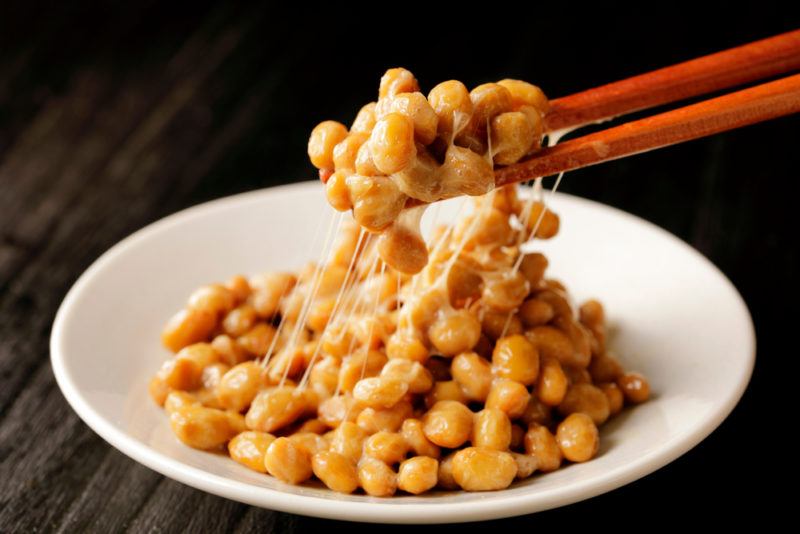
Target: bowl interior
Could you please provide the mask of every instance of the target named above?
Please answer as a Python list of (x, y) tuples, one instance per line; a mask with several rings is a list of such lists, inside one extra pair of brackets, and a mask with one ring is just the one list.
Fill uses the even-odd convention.
[[(401, 496), (389, 500), (335, 494), (321, 487), (289, 486), (240, 466), (225, 456), (193, 450), (180, 444), (172, 435), (165, 415), (148, 397), (146, 383), (169, 353), (159, 345), (159, 333), (165, 320), (182, 306), (194, 287), (239, 273), (298, 268), (318, 256), (330, 222), (337, 218), (325, 204), (319, 185), (310, 183), (241, 195), (189, 209), (140, 231), (110, 250), (78, 281), (60, 310), (53, 332), (53, 362), (59, 383), (78, 414), (107, 440), (136, 459), (165, 474), (211, 492), (263, 506), (314, 515), (378, 521), (464, 520), (530, 512), (574, 501), (611, 489), (652, 471), (686, 451), (713, 430), (734, 406), (749, 379), (755, 353), (752, 326), (744, 303), (727, 279), (703, 257), (674, 237), (640, 219), (602, 205), (566, 195), (556, 194), (550, 206), (561, 215), (561, 232), (556, 239), (540, 244), (550, 260), (549, 275), (563, 281), (578, 301), (595, 296), (605, 304), (612, 331), (610, 344), (627, 368), (643, 372), (650, 379), (653, 396), (650, 402), (627, 411), (602, 428), (601, 452), (595, 460), (529, 479), (499, 493), (435, 493), (419, 497)], [(428, 213), (424, 221), (453, 219), (460, 202), (450, 201)], [(410, 511), (418, 511), (425, 516), (409, 517)]]

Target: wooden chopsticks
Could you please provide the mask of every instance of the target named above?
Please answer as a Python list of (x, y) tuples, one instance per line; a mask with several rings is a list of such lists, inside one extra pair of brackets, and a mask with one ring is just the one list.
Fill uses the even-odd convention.
[(800, 74), (775, 81), (632, 122), (562, 143), (550, 148), (543, 149), (530, 159), (495, 171), (496, 186), (525, 181), (603, 162), (694, 139), (794, 113), (800, 112)]
[[(623, 157), (779, 117), (800, 112), (800, 75), (794, 75), (581, 137), (542, 150), (529, 159), (494, 171), (497, 186), (526, 181)], [(748, 82), (800, 69), (800, 30), (760, 41), (552, 101), (552, 108), (545, 119), (550, 131), (578, 126)]]
[(725, 89), (800, 69), (800, 29), (667, 67), (553, 100), (546, 118), (546, 127), (550, 131), (574, 127), (608, 119), (629, 113)]

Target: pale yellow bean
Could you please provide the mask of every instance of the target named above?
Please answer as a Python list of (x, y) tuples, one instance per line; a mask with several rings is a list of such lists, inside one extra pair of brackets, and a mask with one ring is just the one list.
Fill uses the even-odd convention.
[(334, 491), (347, 494), (352, 493), (358, 487), (359, 483), (358, 475), (355, 463), (340, 454), (329, 451), (324, 451), (316, 454), (312, 457), (312, 467), (314, 475), (324, 483), (329, 488)]
[(624, 395), (626, 400), (631, 403), (636, 404), (644, 402), (649, 399), (650, 391), (649, 383), (643, 375), (633, 372), (628, 372), (618, 378), (617, 383)]
[(453, 461), (456, 453), (451, 453), (439, 462), (438, 477), (438, 486), (444, 489), (451, 490), (458, 489), (459, 486), (453, 475)]
[(214, 284), (201, 287), (194, 291), (190, 296), (187, 305), (188, 308), (198, 310), (211, 312), (218, 317), (228, 312), (236, 305), (237, 299), (235, 294), (224, 286), (220, 284)]
[(609, 405), (610, 416), (613, 416), (617, 414), (622, 410), (624, 402), (624, 395), (619, 387), (614, 383), (605, 383), (597, 385), (607, 397)]
[(185, 444), (191, 447), (205, 450), (218, 448), (223, 445), (242, 430), (235, 427), (229, 414), (223, 411), (196, 405), (189, 405), (173, 411), (170, 416), (170, 425), (176, 436)]
[(406, 394), (409, 388), (408, 383), (398, 379), (380, 376), (376, 377), (365, 378), (357, 382), (353, 390), (353, 397), (362, 404), (369, 407), (390, 408), (399, 402)]
[(525, 436), (524, 441), (526, 454), (534, 456), (537, 460), (538, 464), (538, 468), (542, 473), (553, 471), (560, 467), (562, 459), (562, 452), (556, 439), (549, 430), (544, 426), (532, 422)]
[(366, 432), (360, 427), (354, 423), (350, 422), (344, 422), (335, 429), (330, 444), (330, 450), (346, 458), (353, 463), (357, 463), (361, 456), (364, 442), (368, 436)]
[(453, 380), (448, 381), (439, 381), (435, 382), (433, 388), (425, 397), (425, 405), (430, 408), (440, 401), (454, 401), (466, 404), (469, 400), (463, 390), (459, 382)]
[(543, 403), (549, 406), (558, 406), (563, 400), (566, 395), (569, 384), (567, 376), (558, 361), (552, 358), (543, 358), (539, 380), (535, 390), (538, 398)]
[(410, 402), (402, 400), (390, 408), (375, 408), (369, 407), (362, 409), (355, 420), (357, 424), (369, 434), (373, 434), (380, 431), (396, 432), (401, 426), (406, 418), (410, 417), (413, 412), (412, 406)]
[(276, 439), (273, 435), (267, 433), (254, 431), (245, 431), (235, 436), (228, 444), (228, 452), (232, 459), (244, 465), (249, 468), (262, 473), (266, 473), (266, 468), (264, 458), (269, 445)]
[(324, 400), (319, 404), (318, 413), (318, 418), (327, 425), (332, 428), (337, 427), (345, 421), (352, 422), (356, 420), (363, 409), (358, 402), (349, 395), (337, 395)]
[(194, 394), (188, 392), (176, 390), (178, 391), (170, 391), (164, 402), (164, 409), (169, 414), (185, 407), (194, 406), (199, 406), (201, 403)]
[(247, 413), (245, 420), (248, 428), (265, 432), (272, 432), (290, 424), (296, 420), (309, 408), (308, 395), (311, 391), (300, 392), (291, 387), (283, 387), (260, 391), (253, 400)]
[(408, 450), (408, 445), (402, 434), (380, 431), (367, 438), (364, 442), (363, 449), (363, 454), (377, 459), (389, 465), (395, 464), (403, 460)]
[(169, 320), (163, 329), (161, 338), (164, 346), (173, 352), (177, 352), (186, 346), (206, 340), (211, 335), (217, 324), (216, 314), (206, 310), (186, 309), (180, 311)]
[(493, 377), (491, 364), (486, 360), (474, 352), (463, 352), (453, 359), (451, 367), (451, 373), (454, 380), (458, 383), (467, 399), (475, 401), (485, 402), (490, 392)]
[(493, 352), (492, 361), (493, 370), (497, 376), (529, 385), (534, 384), (539, 374), (539, 352), (534, 345), (521, 335), (514, 335), (499, 339)]
[(419, 85), (416, 79), (412, 73), (403, 67), (389, 68), (380, 79), (379, 98), (383, 98), (389, 96), (393, 96), (400, 93), (406, 93), (419, 91)]
[(389, 175), (399, 172), (410, 166), (416, 155), (416, 149), (414, 141), (414, 122), (408, 117), (399, 113), (389, 113), (378, 121), (371, 133), (368, 144), (374, 165), (384, 174)]
[(558, 425), (556, 439), (563, 454), (568, 460), (575, 462), (584, 462), (593, 458), (599, 450), (599, 433), (595, 424), (589, 416), (583, 413), (573, 413)]
[(391, 379), (398, 380), (407, 384), (409, 393), (415, 394), (426, 393), (433, 387), (433, 379), (432, 375), (421, 363), (407, 359), (390, 359), (385, 365), (381, 372), (381, 377)]
[(439, 468), (437, 460), (433, 458), (425, 456), (417, 456), (403, 461), (398, 472), (398, 488), (409, 493), (415, 494), (421, 494), (437, 485), (438, 479), (438, 472)]
[(418, 456), (427, 456), (438, 459), (441, 454), (441, 449), (427, 438), (424, 433), (422, 422), (418, 419), (410, 418), (403, 421), (401, 432), (410, 449)]
[(266, 450), (264, 461), (267, 472), (282, 481), (291, 484), (299, 484), (310, 478), (312, 474), (311, 461), (311, 455), (307, 449), (286, 437), (280, 437), (273, 441)]
[(350, 133), (356, 133), (369, 134), (374, 127), (375, 123), (375, 112), (376, 102), (370, 102), (362, 107), (359, 111), (350, 129)]
[(397, 489), (397, 474), (386, 463), (371, 457), (365, 457), (359, 462), (358, 469), (358, 477), (360, 485), (368, 495), (375, 497), (387, 497), (393, 495)]
[(525, 81), (513, 79), (504, 79), (496, 83), (507, 89), (511, 96), (512, 103), (515, 107), (524, 106), (532, 106), (544, 113), (548, 110), (549, 106), (548, 99), (540, 88)]
[(320, 169), (334, 169), (333, 154), (334, 147), (346, 137), (348, 133), (345, 126), (335, 121), (324, 121), (316, 126), (312, 131), (309, 140), (307, 150), (310, 159), (313, 165)]
[(515, 419), (521, 416), (525, 412), (530, 398), (530, 394), (524, 385), (516, 381), (505, 379), (496, 379), (492, 384), (485, 404), (487, 408), (494, 408), (499, 409), (506, 413), (510, 419)]
[(455, 453), (452, 470), (454, 479), (462, 489), (469, 491), (493, 491), (507, 488), (517, 475), (517, 464), (511, 453), (479, 447), (468, 447)]
[(238, 411), (243, 411), (252, 403), (260, 388), (267, 383), (261, 367), (258, 363), (252, 361), (238, 364), (225, 373), (216, 388), (217, 399), (221, 405), (227, 409)]
[(465, 405), (458, 402), (445, 400), (437, 402), (423, 417), (423, 430), (426, 437), (433, 443), (442, 447), (456, 448), (463, 444), (471, 437), (473, 422), (473, 414)]
[(473, 446), (503, 451), (508, 450), (510, 445), (512, 434), (511, 422), (505, 412), (495, 408), (486, 408), (476, 414), (473, 427), (471, 442)]
[(608, 398), (602, 390), (589, 383), (578, 383), (571, 386), (563, 400), (558, 407), (558, 411), (565, 416), (576, 413), (582, 413), (588, 415), (596, 425), (600, 425), (606, 421), (610, 414), (610, 408)]
[(443, 316), (430, 327), (428, 334), (432, 344), (440, 355), (451, 356), (471, 350), (479, 340), (481, 332), (481, 325), (475, 316), (467, 310), (457, 310)]

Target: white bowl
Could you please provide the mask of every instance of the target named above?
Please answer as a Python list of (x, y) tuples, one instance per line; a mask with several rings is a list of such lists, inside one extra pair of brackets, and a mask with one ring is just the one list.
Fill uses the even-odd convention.
[[(626, 411), (603, 428), (600, 455), (589, 463), (570, 465), (551, 474), (537, 475), (506, 490), (486, 493), (446, 492), (383, 499), (334, 493), (320, 486), (291, 486), (249, 470), (223, 455), (190, 449), (173, 438), (164, 412), (149, 399), (146, 383), (168, 354), (160, 345), (159, 334), (165, 320), (183, 305), (189, 293), (201, 284), (225, 279), (234, 274), (297, 268), (312, 258), (310, 247), (321, 217), (332, 219), (319, 183), (304, 183), (235, 196), (194, 207), (146, 227), (109, 250), (81, 276), (63, 302), (52, 329), (51, 356), (58, 385), (79, 416), (104, 439), (132, 458), (169, 477), (211, 493), (258, 506), (300, 514), (357, 521), (412, 523), (461, 522), (524, 514), (572, 503), (614, 489), (657, 470), (690, 449), (713, 431), (731, 411), (747, 386), (755, 358), (754, 330), (745, 303), (727, 278), (700, 254), (670, 234), (634, 216), (590, 201), (558, 193), (551, 204), (562, 220), (561, 234), (541, 247), (551, 260), (549, 273), (565, 282), (578, 300), (597, 296), (605, 305), (615, 333), (612, 343), (626, 367), (646, 373), (653, 392), (651, 401)], [(456, 213), (452, 201), (441, 208), (441, 220)]]

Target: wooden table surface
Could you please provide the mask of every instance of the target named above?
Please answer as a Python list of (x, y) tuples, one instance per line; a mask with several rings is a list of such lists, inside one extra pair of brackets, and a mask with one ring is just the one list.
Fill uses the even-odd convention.
[[(212, 198), (315, 176), (303, 150), (307, 132), (321, 118), (350, 119), (359, 103), (371, 99), (383, 68), (408, 64), (428, 87), (447, 76), (473, 83), (509, 76), (535, 80), (556, 96), (789, 29), (780, 13), (753, 18), (744, 10), (727, 24), (713, 26), (666, 12), (657, 28), (641, 29), (635, 18), (611, 17), (601, 31), (590, 25), (544, 54), (525, 36), (487, 32), (484, 46), (458, 46), (452, 35), (437, 35), (423, 45), (390, 40), (386, 46), (370, 48), (356, 37), (361, 29), (313, 23), (294, 24), (264, 8), (225, 7), (194, 3), (191, 10), (146, 2), (124, 7), (4, 5), (0, 13), (0, 381), (0, 532), (235, 531), (297, 532), (344, 525), (264, 510), (213, 496), (172, 481), (125, 457), (92, 432), (70, 409), (53, 379), (48, 347), (50, 327), (60, 301), (81, 272), (118, 240), (167, 214)], [(759, 358), (752, 383), (738, 408), (710, 438), (668, 467), (617, 491), (565, 508), (496, 523), (501, 528), (619, 521), (635, 513), (661, 524), (698, 514), (709, 519), (729, 516), (730, 510), (753, 510), (752, 490), (767, 487), (762, 465), (781, 460), (779, 445), (782, 401), (791, 398), (787, 362), (797, 351), (782, 348), (794, 332), (786, 317), (798, 293), (797, 198), (799, 117), (790, 118), (573, 173), (566, 178), (562, 189), (629, 210), (673, 232), (700, 250), (727, 274), (745, 297), (756, 322)], [(542, 17), (543, 43), (555, 37)], [(440, 59), (436, 50), (448, 50), (447, 62)]]

